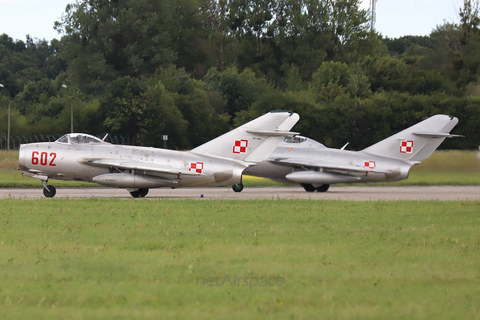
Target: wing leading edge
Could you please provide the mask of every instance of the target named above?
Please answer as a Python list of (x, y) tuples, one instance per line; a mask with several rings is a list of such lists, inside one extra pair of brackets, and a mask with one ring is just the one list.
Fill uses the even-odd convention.
[(279, 158), (275, 159), (268, 159), (268, 161), (279, 164), (292, 165), (311, 167), (327, 169), (333, 170), (337, 170), (351, 172), (367, 172), (382, 173), (386, 174), (391, 172), (389, 171), (367, 168), (361, 166), (347, 165), (329, 164), (325, 162), (318, 162), (307, 159), (297, 158)]

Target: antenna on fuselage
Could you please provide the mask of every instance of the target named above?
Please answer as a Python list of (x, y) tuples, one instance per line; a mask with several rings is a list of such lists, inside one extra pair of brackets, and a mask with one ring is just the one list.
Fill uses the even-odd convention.
[(108, 133), (103, 137), (102, 141), (105, 141), (106, 137), (107, 138), (109, 134)]

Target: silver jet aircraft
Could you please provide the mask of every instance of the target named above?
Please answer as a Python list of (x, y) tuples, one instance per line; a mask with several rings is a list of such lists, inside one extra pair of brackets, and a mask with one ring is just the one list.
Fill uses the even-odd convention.
[(298, 183), (308, 192), (326, 192), (331, 184), (347, 183), (387, 182), (404, 180), (408, 178), (410, 168), (429, 157), (445, 139), (459, 136), (450, 134), (450, 132), (458, 122), (457, 118), (445, 115), (435, 115), (371, 146), (358, 152), (341, 149), (326, 148), (323, 144), (311, 139), (299, 136), (287, 137), (266, 160), (245, 170), (243, 174), (269, 178), (275, 181), (287, 183)]
[(41, 180), (44, 187), (43, 193), (47, 197), (53, 197), (56, 192), (55, 186), (47, 185), (49, 179), (95, 182), (103, 186), (127, 189), (133, 197), (145, 197), (150, 188), (167, 187), (176, 188), (180, 187), (231, 186), (237, 193), (243, 189), (242, 174), (245, 169), (266, 159), (287, 134), (296, 134), (289, 131), (299, 119), (298, 114), (284, 111), (273, 111), (252, 121), (190, 151), (178, 151), (145, 147), (113, 145), (87, 134), (66, 134), (55, 142), (33, 143), (21, 145), (19, 155), (19, 168), (24, 171), (23, 175)]

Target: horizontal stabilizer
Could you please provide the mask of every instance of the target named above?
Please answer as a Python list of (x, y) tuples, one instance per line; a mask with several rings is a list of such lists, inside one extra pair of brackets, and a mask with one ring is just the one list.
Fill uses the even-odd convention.
[(283, 137), (289, 135), (297, 135), (301, 133), (297, 132), (281, 131), (275, 131), (257, 130), (248, 130), (245, 132), (249, 133), (262, 136), (281, 136)]
[(190, 152), (198, 154), (208, 155), (225, 158), (248, 162), (254, 164), (265, 160), (274, 150), (286, 135), (295, 135), (295, 132), (290, 132), (290, 130), (296, 123), (299, 119), (299, 115), (293, 112), (281, 111), (272, 111), (249, 122), (227, 133), (192, 150)]
[(414, 135), (427, 137), (434, 138), (446, 138), (463, 137), (460, 135), (456, 135), (447, 133), (439, 132), (413, 132), (412, 134)]

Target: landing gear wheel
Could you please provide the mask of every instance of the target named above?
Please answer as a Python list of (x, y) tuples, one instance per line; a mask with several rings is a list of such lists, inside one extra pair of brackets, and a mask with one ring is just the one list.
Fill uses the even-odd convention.
[(139, 188), (140, 196), (141, 198), (142, 196), (142, 198), (146, 196), (148, 194), (149, 190), (148, 188), (141, 188), (140, 190)]
[(301, 185), (305, 190), (307, 192), (314, 192), (316, 190), (314, 186), (311, 184), (301, 184)]
[(148, 188), (141, 188), (136, 191), (130, 192), (132, 196), (132, 197), (137, 198), (142, 198), (146, 196), (148, 194), (149, 190)]
[[(44, 188), (43, 191), (44, 196), (50, 198), (50, 197), (54, 197), (56, 193), (56, 188), (54, 186), (50, 185), (49, 185), (45, 187), (48, 187), (46, 188)], [(46, 189), (48, 188), (48, 190)]]
[(232, 185), (232, 188), (235, 193), (236, 192), (241, 192), (244, 188), (243, 183), (238, 183), (240, 184)]
[(316, 190), (318, 192), (327, 192), (330, 186), (329, 184), (324, 184), (324, 185), (317, 187)]

